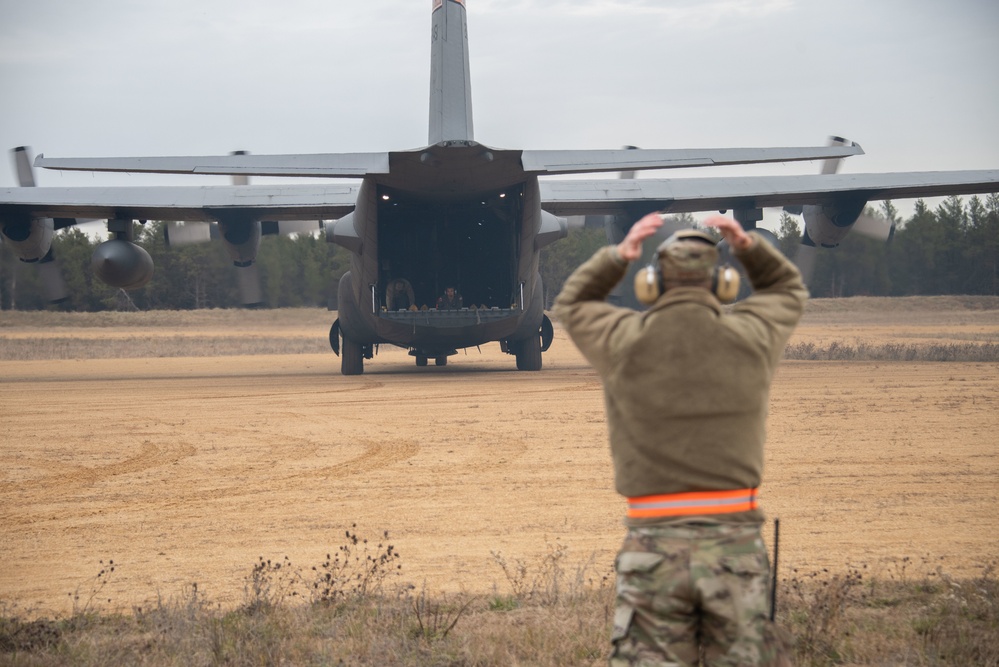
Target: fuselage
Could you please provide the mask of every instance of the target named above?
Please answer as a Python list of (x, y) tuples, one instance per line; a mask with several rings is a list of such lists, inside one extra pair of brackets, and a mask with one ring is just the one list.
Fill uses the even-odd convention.
[[(391, 153), (389, 173), (364, 179), (354, 212), (335, 222), (332, 241), (352, 251), (351, 271), (342, 279), (338, 291), (339, 328), (345, 337), (364, 345), (387, 343), (413, 348), (430, 357), (446, 351), (494, 341), (514, 341), (538, 335), (543, 316), (543, 289), (538, 271), (540, 247), (565, 235), (564, 222), (541, 211), (537, 177), (523, 173), (519, 151), (500, 151), (470, 142), (447, 142), (421, 150)], [(411, 286), (415, 299), (408, 309), (398, 309), (386, 293), (395, 280), (404, 280)], [(462, 296), (461, 309), (438, 308), (438, 300), (450, 286)]]

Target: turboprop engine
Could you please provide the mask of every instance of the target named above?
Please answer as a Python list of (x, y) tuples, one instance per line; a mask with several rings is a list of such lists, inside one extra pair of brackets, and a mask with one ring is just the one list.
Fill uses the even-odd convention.
[(219, 221), (219, 230), (226, 251), (235, 266), (240, 267), (246, 267), (254, 263), (259, 248), (261, 236), (261, 222), (241, 222)]
[[(65, 284), (52, 250), (53, 235), (56, 228), (76, 223), (72, 220), (44, 218), (32, 218), (26, 216), (0, 220), (0, 235), (5, 245), (9, 246), (21, 261), (33, 264), (37, 266), (47, 300), (51, 303), (58, 303), (68, 298)], [(27, 147), (22, 146), (11, 150), (19, 186), (24, 187), (35, 187), (34, 173), (31, 166)]]
[[(220, 239), (236, 270), (243, 305), (249, 307), (262, 305), (262, 291), (259, 269), (256, 261), (262, 237), (271, 234), (312, 233), (321, 227), (319, 221), (259, 221), (242, 219), (238, 216), (229, 216), (215, 223), (199, 222), (169, 223), (165, 229), (167, 244), (170, 248)], [(244, 183), (245, 179), (234, 180), (235, 184)]]
[(836, 247), (848, 234), (863, 212), (867, 202), (863, 199), (840, 201), (832, 205), (807, 205), (802, 207), (802, 216), (804, 220), (805, 232), (808, 238), (817, 246), (828, 248)]
[[(804, 230), (795, 261), (806, 283), (811, 282), (817, 260), (816, 252), (818, 247), (831, 248), (837, 247), (851, 231), (857, 231), (872, 238), (887, 242), (891, 242), (895, 229), (894, 222), (879, 220), (863, 214), (868, 201), (861, 197), (840, 197), (833, 204), (784, 207), (785, 211), (793, 215), (801, 214), (804, 221)], [(832, 174), (837, 173), (841, 158), (824, 160), (820, 174)], [(829, 145), (848, 145), (852, 143), (845, 139), (836, 136), (830, 138)]]
[[(6, 244), (10, 246), (21, 261), (28, 262), (39, 262), (49, 254), (55, 226), (52, 218), (40, 218), (32, 219), (25, 216), (12, 219), (0, 220), (0, 231)], [(36, 183), (27, 148), (21, 145), (11, 151), (19, 187), (34, 187)]]
[(54, 224), (51, 218), (0, 221), (0, 233), (2, 233), (4, 242), (9, 246), (20, 260), (26, 262), (36, 262), (44, 258), (50, 250), (54, 231)]
[[(840, 197), (834, 204), (818, 205), (805, 205), (801, 207), (785, 207), (786, 212), (802, 215), (805, 226), (802, 243), (813, 247), (834, 248), (853, 230), (882, 241), (890, 241), (895, 227), (889, 223), (876, 221), (863, 214), (868, 201), (861, 197)], [(843, 158), (825, 159), (820, 170), (820, 174), (836, 174)], [(854, 144), (841, 137), (833, 136), (829, 138), (829, 146), (845, 146)]]
[[(243, 306), (256, 306), (261, 304), (262, 300), (259, 271), (256, 261), (262, 235), (269, 232), (260, 221), (235, 220), (221, 220), (217, 223), (189, 222), (181, 224), (171, 223), (165, 228), (167, 245), (173, 247), (206, 242), (219, 238), (236, 270)], [(299, 228), (284, 230), (276, 223), (269, 223), (274, 229), (271, 233), (278, 233), (284, 231), (299, 231)]]

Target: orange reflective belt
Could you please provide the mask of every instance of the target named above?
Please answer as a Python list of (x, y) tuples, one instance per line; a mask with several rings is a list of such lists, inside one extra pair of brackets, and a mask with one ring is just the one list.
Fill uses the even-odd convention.
[(628, 498), (628, 516), (630, 518), (648, 518), (731, 513), (749, 511), (758, 507), (758, 488), (720, 491), (689, 492)]

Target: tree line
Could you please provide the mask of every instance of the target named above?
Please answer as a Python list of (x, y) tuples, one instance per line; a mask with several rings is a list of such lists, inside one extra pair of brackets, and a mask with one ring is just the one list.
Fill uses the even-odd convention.
[[(897, 224), (894, 239), (889, 245), (852, 232), (837, 249), (819, 251), (810, 287), (813, 297), (943, 295), (948, 294), (999, 295), (999, 194), (983, 198), (948, 198), (934, 210), (919, 200), (911, 217), (902, 221), (890, 201), (876, 209), (869, 206), (864, 214)], [(76, 311), (227, 308), (242, 306), (235, 272), (221, 242), (172, 247), (165, 245), (164, 222), (153, 222), (140, 226), (135, 239), (153, 256), (155, 275), (147, 286), (127, 293), (104, 285), (90, 272), (90, 258), (99, 241), (75, 227), (57, 234), (52, 245), (70, 296), (59, 306), (47, 305), (36, 267), (18, 261), (9, 248), (0, 247), (0, 309), (36, 310), (55, 307)], [(314, 235), (264, 237), (258, 254), (263, 300), (270, 307), (326, 307), (334, 296), (339, 278), (349, 267), (349, 252)], [(552, 301), (571, 271), (607, 242), (604, 229), (572, 229), (567, 238), (542, 250), (541, 272), (548, 303)], [(776, 234), (781, 251), (793, 258), (801, 241), (801, 226), (796, 217), (783, 213)]]
[[(984, 198), (973, 197), (966, 203), (956, 196), (945, 199), (934, 211), (921, 200), (916, 202), (913, 215), (902, 221), (891, 202), (883, 202), (877, 210), (869, 207), (864, 214), (897, 224), (894, 239), (888, 244), (852, 232), (835, 250), (817, 252), (818, 259), (809, 287), (812, 297), (951, 295), (999, 295), (999, 195), (991, 194)], [(802, 236), (794, 219), (784, 213), (777, 234), (782, 252), (793, 258)]]
[[(137, 226), (135, 241), (149, 252), (154, 262), (154, 277), (145, 287), (127, 292), (105, 285), (90, 270), (91, 255), (101, 240), (93, 238), (77, 226), (56, 234), (53, 243), (53, 254), (59, 263), (69, 297), (63, 304), (49, 305), (46, 301), (36, 266), (19, 262), (9, 249), (2, 249), (0, 257), (0, 308), (28, 310), (55, 308), (73, 311), (94, 311), (127, 309), (150, 310), (181, 310), (242, 307), (236, 271), (221, 241), (174, 247), (166, 246), (165, 222), (153, 222)], [(262, 239), (257, 257), (263, 302), (271, 307), (326, 307), (342, 274), (349, 269), (349, 252), (314, 235), (303, 234), (295, 236), (270, 235)]]

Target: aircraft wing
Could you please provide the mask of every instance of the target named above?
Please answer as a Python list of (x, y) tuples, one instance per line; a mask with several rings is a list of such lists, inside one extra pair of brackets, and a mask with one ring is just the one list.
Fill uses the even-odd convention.
[(389, 170), (389, 153), (343, 153), (339, 154), (261, 155), (237, 154), (216, 156), (164, 157), (47, 158), (40, 154), (34, 161), (35, 166), (60, 170), (104, 172), (157, 173), (260, 176), (361, 178), (369, 174), (387, 174)]
[(859, 144), (851, 143), (819, 147), (788, 148), (652, 149), (587, 150), (523, 150), (522, 163), (525, 171), (539, 175), (660, 169), (815, 160), (841, 158), (864, 153)]
[(974, 171), (906, 172), (866, 174), (836, 174), (658, 179), (540, 180), (542, 206), (546, 211), (559, 216), (586, 215), (634, 215), (634, 210), (645, 204), (648, 211), (681, 212), (718, 211), (812, 204), (831, 204), (844, 199), (884, 200), (979, 194), (999, 192), (999, 170), (978, 170)]
[(344, 185), (253, 185), (249, 186), (196, 186), (0, 188), (0, 218), (24, 216), (31, 218), (81, 218), (159, 220), (209, 221), (237, 217), (242, 220), (271, 221), (338, 218), (353, 210), (360, 186)]

